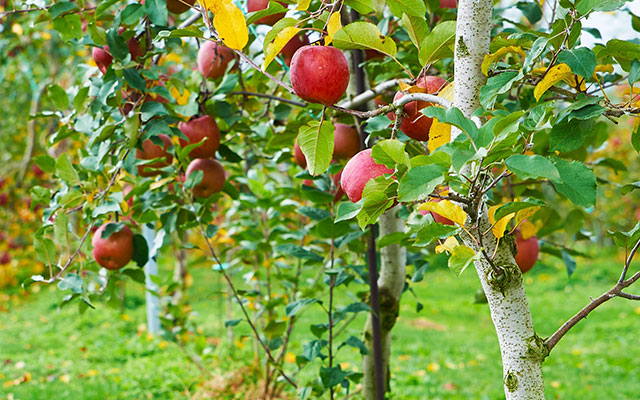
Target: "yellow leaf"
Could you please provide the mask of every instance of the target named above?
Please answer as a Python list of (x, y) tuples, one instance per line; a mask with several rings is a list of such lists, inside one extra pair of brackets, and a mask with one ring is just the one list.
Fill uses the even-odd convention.
[(640, 130), (640, 118), (636, 118), (634, 119), (633, 132), (638, 132), (636, 131)]
[(447, 238), (443, 244), (439, 245), (435, 248), (436, 253), (441, 253), (445, 251), (447, 251), (451, 253), (459, 244), (457, 240), (454, 236), (451, 236)]
[(570, 78), (574, 75), (571, 71), (570, 67), (566, 63), (561, 63), (551, 68), (545, 76), (536, 86), (534, 90), (534, 96), (538, 101), (546, 91), (557, 83), (568, 78)]
[(201, 5), (207, 9), (213, 12), (214, 16), (213, 21), (214, 28), (225, 45), (233, 49), (240, 50), (248, 43), (248, 31), (245, 18), (243, 12), (230, 0), (199, 0)]
[(516, 215), (515, 222), (516, 226), (520, 225), (524, 220), (532, 216), (538, 211), (539, 211), (541, 207), (533, 207), (524, 209), (518, 211)]
[(173, 86), (170, 91), (171, 95), (176, 101), (178, 105), (182, 106), (187, 104), (191, 93), (185, 88), (183, 93), (181, 95), (177, 87)]
[(487, 75), (490, 68), (492, 64), (501, 59), (507, 54), (511, 53), (515, 53), (519, 54), (523, 57), (526, 57), (526, 53), (522, 49), (520, 46), (506, 46), (501, 48), (494, 53), (485, 55), (484, 59), (481, 66), (481, 70), (484, 75)]
[(432, 152), (439, 147), (445, 144), (450, 142), (451, 134), (451, 125), (445, 123), (441, 123), (434, 117), (429, 133), (428, 148), (430, 152)]
[(567, 77), (563, 79), (563, 81), (573, 88), (578, 90), (578, 83), (579, 85), (579, 90), (581, 91), (585, 91), (586, 89), (585, 79), (575, 74), (573, 74), (569, 77)]
[(174, 179), (172, 178), (165, 178), (151, 184), (150, 189), (150, 190), (154, 190), (161, 187), (165, 186), (168, 183)]
[(129, 210), (129, 206), (127, 202), (128, 201), (122, 201), (120, 205), (121, 207), (122, 213), (126, 214)]
[(264, 53), (265, 57), (262, 67), (265, 71), (268, 66), (279, 53), (282, 49), (289, 41), (292, 38), (300, 31), (300, 29), (292, 26), (293, 27), (287, 27), (281, 30), (277, 35), (273, 42), (267, 44), (266, 48)]
[(158, 343), (158, 347), (161, 349), (166, 349), (164, 348), (168, 347), (168, 342), (163, 340), (164, 341), (162, 341)]
[(496, 223), (495, 216), (496, 211), (504, 204), (501, 204), (490, 207), (488, 211), (489, 222), (493, 225), (492, 227), (492, 231), (495, 237), (499, 239), (503, 237), (507, 225), (515, 215), (513, 212), (503, 217), (498, 221)]
[(432, 201), (423, 203), (418, 209), (434, 212), (445, 218), (450, 220), (463, 227), (464, 227), (467, 217), (467, 215), (461, 207), (448, 200), (443, 200), (439, 202), (434, 202)]
[(22, 36), (23, 34), (23, 29), (20, 24), (14, 23), (11, 28), (11, 31), (18, 36)]
[(451, 82), (445, 86), (439, 93), (438, 96), (450, 101), (453, 101), (454, 95), (454, 82)]
[(528, 221), (524, 221), (519, 226), (523, 241), (531, 237), (536, 235), (538, 228), (532, 223)]
[(310, 5), (311, 0), (297, 0), (298, 7), (297, 5), (296, 10), (299, 10), (303, 11), (307, 10)]
[(613, 66), (610, 64), (600, 64), (595, 67), (594, 74), (597, 72), (604, 72), (613, 73), (614, 71)]
[(98, 371), (95, 369), (91, 369), (87, 371), (86, 376), (89, 377), (97, 376), (98, 375)]
[(336, 11), (330, 17), (327, 24), (327, 35), (325, 38), (325, 47), (331, 43), (333, 36), (336, 32), (342, 28), (341, 20), (340, 16), (340, 12)]

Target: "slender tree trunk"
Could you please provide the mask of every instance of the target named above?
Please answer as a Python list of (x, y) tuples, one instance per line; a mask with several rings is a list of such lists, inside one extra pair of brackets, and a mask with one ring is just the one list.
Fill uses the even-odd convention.
[[(385, 387), (389, 391), (390, 372), (389, 363), (391, 344), (391, 332), (398, 315), (400, 298), (404, 287), (405, 279), (406, 249), (400, 245), (394, 244), (380, 248), (381, 261), (380, 275), (378, 281), (380, 300), (380, 313), (383, 367), (386, 382)], [(365, 344), (370, 353), (363, 357), (363, 398), (368, 399), (375, 399), (375, 365), (372, 348), (372, 318), (369, 314), (364, 331)], [(384, 213), (379, 220), (380, 237), (395, 232), (402, 232), (404, 228), (403, 220), (396, 215), (401, 207), (395, 207)]]
[[(474, 264), (487, 299), (500, 346), (503, 365), (503, 382), (506, 399), (544, 399), (544, 388), (541, 365), (546, 354), (543, 342), (535, 333), (520, 271), (516, 265), (510, 240), (506, 239), (501, 240), (493, 264), (505, 271), (498, 277), (492, 271), (492, 265), (484, 258)], [(480, 88), (486, 83), (486, 78), (481, 72), (480, 68), (484, 55), (489, 52), (492, 4), (492, 0), (460, 0), (458, 4), (458, 14), (455, 53), (455, 84), (454, 103), (468, 118), (480, 106), (479, 97)], [(484, 248), (488, 254), (493, 254), (497, 241), (491, 230), (486, 207), (481, 207), (478, 216), (479, 230), (476, 234), (479, 244), (467, 235), (462, 235), (464, 243), (479, 253)]]

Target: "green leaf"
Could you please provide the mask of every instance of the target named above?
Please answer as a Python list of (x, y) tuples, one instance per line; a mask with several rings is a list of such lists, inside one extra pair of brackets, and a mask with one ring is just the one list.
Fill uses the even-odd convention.
[(554, 181), (560, 181), (560, 175), (558, 171), (551, 161), (548, 159), (539, 155), (527, 156), (529, 155), (514, 155), (504, 160), (509, 170), (516, 174), (520, 179), (528, 179), (545, 178)]
[(36, 204), (49, 205), (50, 198), (50, 194), (49, 189), (39, 186), (34, 186), (29, 191), (32, 201), (31, 209), (33, 210)]
[(475, 260), (479, 259), (479, 255), (476, 254), (472, 249), (468, 247), (463, 245), (459, 245), (454, 248), (449, 258), (448, 265), (449, 269), (457, 276), (459, 277), (470, 264)]
[(148, 15), (150, 20), (157, 26), (166, 26), (168, 18), (168, 11), (166, 5), (166, 0), (145, 0), (144, 6)]
[(56, 219), (54, 225), (54, 235), (55, 239), (59, 246), (63, 247), (68, 250), (70, 249), (69, 238), (69, 234), (70, 230), (68, 225), (69, 219), (65, 213), (61, 212), (56, 215)]
[(592, 11), (612, 11), (620, 9), (624, 4), (631, 0), (580, 0), (575, 2), (576, 8), (580, 15), (584, 15)]
[(229, 320), (226, 320), (224, 324), (226, 328), (227, 327), (232, 327), (237, 325), (241, 322), (245, 320), (243, 319), (233, 319)]
[(494, 217), (497, 222), (504, 217), (512, 213), (515, 213), (523, 209), (534, 207), (543, 207), (547, 204), (541, 200), (530, 198), (525, 199), (525, 200), (517, 202), (511, 202), (507, 203), (496, 210)]
[(623, 185), (621, 189), (621, 193), (623, 196), (629, 193), (634, 190), (640, 190), (640, 181), (632, 183)]
[(121, 273), (129, 277), (133, 280), (138, 283), (143, 284), (145, 283), (145, 275), (144, 270), (140, 269), (134, 269), (126, 268), (128, 269), (124, 269)]
[(344, 4), (354, 9), (359, 13), (365, 15), (375, 11), (375, 0), (345, 0)]
[(521, 79), (523, 77), (522, 72), (511, 71), (507, 71), (499, 74), (488, 79), (486, 84), (480, 89), (480, 99), (481, 103), (485, 108), (490, 109), (494, 108), (495, 103), (498, 96), (510, 91), (514, 83)]
[(345, 307), (341, 309), (340, 308), (340, 313), (352, 313), (367, 312), (372, 311), (372, 310), (368, 304), (361, 302), (354, 302)]
[(334, 367), (321, 367), (320, 372), (320, 377), (322, 384), (324, 388), (330, 388), (342, 383), (348, 375), (347, 371), (343, 371), (339, 365)]
[(358, 21), (347, 25), (334, 34), (332, 43), (336, 48), (344, 50), (351, 49), (376, 50), (389, 56), (395, 56), (397, 52), (396, 45), (392, 38), (381, 34), (376, 25), (362, 21)]
[(577, 206), (585, 207), (594, 206), (596, 202), (596, 196), (597, 188), (596, 179), (592, 171), (582, 163), (578, 161), (574, 161), (570, 162), (562, 159), (556, 159), (554, 164), (559, 174), (560, 179), (552, 182), (557, 191), (564, 195)]
[(84, 292), (83, 284), (84, 282), (82, 278), (78, 275), (74, 273), (66, 274), (58, 284), (58, 289), (63, 290), (70, 290), (74, 293), (80, 294)]
[(359, 213), (363, 206), (363, 202), (362, 200), (356, 203), (348, 202), (343, 202), (338, 204), (335, 222), (339, 222), (353, 218)]
[(419, 247), (423, 247), (428, 245), (435, 240), (440, 239), (445, 239), (449, 237), (457, 234), (460, 232), (460, 228), (456, 226), (450, 225), (446, 225), (434, 222), (424, 226), (420, 231), (418, 231), (415, 243), (412, 245)]
[(334, 133), (335, 129), (332, 122), (324, 121), (321, 127), (318, 121), (312, 121), (299, 129), (299, 134), (297, 140), (300, 147), (307, 160), (307, 167), (311, 175), (318, 175), (324, 173), (329, 166), (333, 155), (334, 141)]
[(60, 33), (62, 39), (67, 42), (74, 39), (81, 39), (83, 35), (82, 28), (82, 22), (80, 16), (76, 14), (68, 14), (53, 20), (53, 25), (54, 29)]
[(79, 9), (78, 5), (72, 2), (66, 1), (58, 1), (51, 6), (48, 11), (52, 18), (54, 19), (67, 12)]
[(364, 198), (362, 209), (360, 211), (357, 216), (358, 224), (360, 228), (364, 230), (367, 225), (375, 223), (378, 217), (387, 209), (393, 205), (393, 200), (388, 198), (383, 192), (374, 192)]
[(147, 262), (149, 258), (149, 249), (146, 240), (142, 235), (138, 234), (134, 234), (133, 239), (133, 247), (134, 251), (133, 260), (137, 265), (138, 267), (143, 268)]
[(187, 189), (192, 189), (200, 183), (203, 177), (203, 171), (199, 170), (194, 170), (188, 175), (186, 180), (184, 186)]
[(281, 3), (269, 1), (268, 3), (268, 7), (254, 12), (248, 13), (246, 17), (246, 25), (248, 26), (252, 24), (256, 21), (264, 17), (276, 14), (282, 13), (286, 13), (287, 9)]
[(619, 63), (623, 70), (630, 71), (631, 63), (634, 59), (640, 59), (640, 44), (635, 43), (628, 41), (616, 39), (613, 39), (608, 41), (605, 47), (596, 54), (597, 58), (600, 60), (607, 57), (612, 57)]
[(47, 173), (54, 173), (55, 171), (56, 160), (48, 155), (44, 154), (43, 154), (34, 158), (35, 163), (44, 171)]
[(118, 28), (114, 27), (108, 31), (106, 38), (107, 44), (109, 46), (109, 50), (113, 57), (118, 60), (122, 60), (126, 58), (129, 54), (128, 46), (124, 39), (118, 34)]
[(288, 318), (294, 316), (305, 307), (318, 301), (317, 299), (311, 299), (307, 298), (305, 299), (300, 299), (293, 302), (289, 304), (285, 307), (285, 311)]
[(422, 110), (422, 113), (427, 116), (436, 118), (439, 122), (446, 123), (456, 126), (466, 133), (474, 140), (478, 135), (478, 129), (474, 122), (466, 118), (458, 108), (454, 107), (446, 109), (439, 107), (431, 106), (433, 107), (428, 107)]
[(405, 29), (411, 41), (418, 50), (420, 50), (421, 46), (429, 32), (429, 28), (424, 17), (424, 13), (422, 16), (413, 16), (402, 13), (401, 24)]
[(398, 201), (405, 202), (424, 200), (436, 187), (444, 182), (444, 178), (443, 174), (445, 171), (440, 165), (432, 164), (433, 165), (420, 166), (410, 169), (400, 181), (398, 189)]
[(640, 60), (636, 59), (634, 59), (631, 63), (628, 79), (628, 82), (630, 86), (631, 86), (640, 79)]
[(142, 92), (146, 92), (146, 84), (145, 80), (137, 70), (132, 68), (128, 68), (123, 70), (123, 75), (127, 83), (132, 87)]
[(535, 60), (542, 55), (545, 50), (548, 43), (548, 38), (544, 37), (540, 37), (535, 40), (531, 47), (531, 49), (525, 58), (523, 65), (523, 72), (527, 73), (530, 72), (531, 67), (535, 64)]
[(453, 57), (456, 27), (456, 21), (444, 21), (435, 26), (435, 27), (421, 42), (419, 54), (419, 61), (421, 65), (432, 64), (435, 62), (444, 58), (449, 58)]
[(392, 232), (378, 239), (377, 246), (378, 249), (388, 246), (388, 245), (397, 244), (401, 243), (407, 236), (404, 232)]
[(293, 256), (297, 258), (303, 259), (307, 259), (315, 261), (322, 261), (323, 257), (314, 252), (307, 250), (300, 246), (292, 244), (284, 244), (276, 246), (276, 250), (284, 254)]
[(636, 129), (633, 130), (631, 137), (631, 143), (634, 149), (638, 152), (640, 152), (640, 124), (636, 125)]
[(576, 122), (567, 122), (555, 124), (551, 130), (549, 140), (549, 145), (551, 150), (556, 150), (562, 152), (568, 152), (576, 150), (583, 146), (586, 138), (592, 133), (595, 126), (595, 122), (592, 118), (585, 121), (579, 120)]
[(367, 348), (362, 340), (354, 336), (350, 336), (347, 340), (337, 347), (339, 349), (345, 345), (353, 347), (359, 350), (360, 354), (363, 355), (369, 354), (369, 352)]
[(275, 338), (279, 337), (285, 332), (287, 325), (287, 321), (276, 321), (272, 320), (264, 327), (263, 332), (268, 339), (271, 340)]
[(424, 18), (426, 11), (425, 4), (423, 0), (387, 0), (386, 3), (389, 9), (394, 16), (401, 18), (404, 13), (410, 16), (420, 17)]
[(160, 31), (157, 36), (160, 38), (166, 38), (164, 37), (174, 38), (193, 37), (200, 38), (204, 38), (203, 32), (197, 27), (192, 25), (186, 28), (181, 29), (177, 29), (170, 31), (164, 30), (166, 31)]
[(314, 220), (322, 220), (326, 218), (330, 217), (330, 215), (329, 211), (322, 209), (315, 208), (311, 207), (303, 206), (297, 210), (300, 214), (308, 217)]
[(405, 151), (405, 144), (395, 139), (387, 139), (379, 142), (373, 146), (371, 155), (376, 163), (384, 165), (391, 169), (395, 169), (397, 163), (410, 167), (410, 160), (408, 155)]
[(71, 186), (79, 185), (81, 183), (78, 175), (66, 153), (61, 154), (56, 163), (56, 173), (60, 179), (61, 179)]
[(570, 67), (572, 72), (585, 78), (585, 79), (589, 79), (592, 77), (595, 70), (596, 62), (595, 54), (589, 48), (581, 47), (570, 50), (564, 50), (559, 53), (558, 60), (559, 63), (566, 63)]
[(52, 265), (56, 263), (57, 252), (55, 245), (53, 241), (47, 238), (43, 237), (36, 237), (34, 240), (34, 247), (36, 255), (39, 261), (40, 261), (46, 265)]

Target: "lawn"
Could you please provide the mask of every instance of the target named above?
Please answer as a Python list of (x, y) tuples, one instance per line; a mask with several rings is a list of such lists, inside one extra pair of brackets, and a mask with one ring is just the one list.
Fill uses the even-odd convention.
[[(221, 281), (214, 271), (203, 268), (193, 268), (194, 283), (189, 292), (198, 324), (209, 337), (212, 350), (203, 361), (214, 377), (203, 377), (176, 344), (146, 334), (143, 291), (131, 283), (123, 309), (114, 309), (98, 303), (97, 308), (80, 315), (75, 305), (57, 309), (63, 294), (52, 287), (33, 287), (26, 293), (13, 290), (0, 293), (0, 356), (0, 399), (188, 399), (201, 390), (203, 382), (219, 382), (238, 371), (240, 391), (256, 379), (249, 366), (253, 358), (252, 342), (237, 340), (241, 333), (248, 332), (243, 324), (238, 325), (234, 346), (229, 346), (224, 329), (224, 303), (219, 294)], [(392, 354), (392, 388), (395, 399), (503, 399), (499, 350), (486, 304), (473, 304), (479, 284), (473, 270), (467, 270), (460, 279), (443, 268), (431, 268), (421, 283), (412, 285), (416, 296), (405, 292), (400, 317), (395, 327)], [(561, 341), (544, 365), (546, 392), (548, 399), (635, 399), (640, 391), (640, 351), (637, 334), (640, 323), (640, 304), (622, 299), (615, 299), (600, 308)], [(536, 329), (541, 337), (547, 336), (588, 301), (608, 289), (617, 278), (621, 257), (603, 253), (597, 260), (579, 259), (577, 272), (569, 280), (560, 264), (548, 256), (524, 278)], [(326, 322), (320, 307), (311, 306), (302, 314), (290, 351), (296, 354), (311, 337), (307, 327), (309, 322)], [(361, 358), (353, 348), (342, 348), (337, 356), (344, 368), (357, 368)], [(313, 379), (318, 369), (315, 363), (304, 368), (295, 378), (303, 383)], [(364, 314), (345, 330), (343, 338), (360, 335)], [(351, 302), (338, 290), (338, 304)], [(419, 313), (416, 309), (417, 300), (425, 306)], [(287, 371), (294, 371), (294, 364), (286, 364)]]

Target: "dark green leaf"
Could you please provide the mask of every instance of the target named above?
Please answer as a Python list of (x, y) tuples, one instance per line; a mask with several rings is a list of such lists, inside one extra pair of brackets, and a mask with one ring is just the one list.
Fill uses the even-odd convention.
[(276, 246), (276, 250), (284, 254), (293, 256), (297, 258), (303, 259), (307, 259), (317, 261), (322, 261), (323, 257), (311, 251), (307, 250), (300, 246), (292, 244), (284, 244)]
[(578, 206), (585, 207), (594, 206), (596, 202), (596, 179), (592, 171), (586, 166), (578, 161), (574, 161), (570, 162), (562, 159), (556, 159), (554, 164), (558, 171), (560, 180), (551, 180), (557, 191), (564, 195), (571, 201)]
[(444, 171), (440, 165), (432, 164), (433, 165), (420, 166), (410, 169), (400, 181), (398, 189), (398, 201), (404, 202), (424, 200), (434, 190), (436, 186), (444, 182)]
[(145, 8), (150, 20), (156, 25), (161, 26), (167, 26), (168, 13), (166, 5), (166, 0), (146, 0), (144, 4)]
[(554, 181), (560, 180), (560, 175), (558, 171), (551, 161), (544, 157), (537, 155), (530, 156), (526, 155), (514, 155), (505, 160), (505, 162), (509, 170), (516, 174), (520, 179), (528, 179), (545, 178)]
[(317, 299), (312, 299), (306, 298), (308, 299), (301, 299), (293, 302), (289, 304), (285, 307), (285, 311), (288, 318), (294, 316), (305, 307), (318, 301)]
[(570, 50), (564, 50), (559, 53), (558, 60), (559, 63), (565, 63), (570, 67), (572, 72), (586, 79), (590, 79), (594, 72), (596, 64), (596, 58), (594, 53), (590, 49), (583, 47)]

